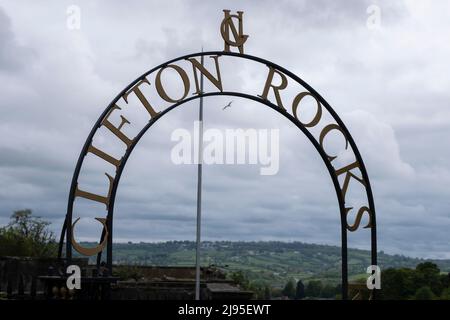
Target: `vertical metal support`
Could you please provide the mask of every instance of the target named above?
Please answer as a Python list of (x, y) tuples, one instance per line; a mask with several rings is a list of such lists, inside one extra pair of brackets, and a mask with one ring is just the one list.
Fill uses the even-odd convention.
[[(198, 166), (198, 172), (197, 195), (197, 215), (196, 238), (196, 268), (195, 291), (195, 300), (200, 300), (200, 259), (201, 237), (201, 214), (202, 192), (202, 172), (203, 150), (203, 96), (201, 95), (199, 105), (199, 125)], [(201, 74), (200, 85), (201, 94), (203, 94), (203, 74)], [(201, 65), (203, 66), (204, 62), (204, 58), (202, 54), (201, 59)]]
[[(106, 264), (108, 269), (107, 272), (109, 276), (112, 276), (112, 263), (113, 255), (112, 257), (113, 239), (113, 221), (112, 216), (113, 218), (113, 212), (114, 200), (111, 201), (113, 202), (110, 201), (111, 206), (109, 206), (108, 211), (107, 221), (106, 222), (108, 231), (107, 246), (107, 260)], [(114, 197), (115, 199), (115, 195), (114, 193)]]
[(64, 241), (66, 235), (66, 231), (67, 215), (63, 223), (62, 229), (60, 234), (60, 238), (58, 246), (58, 260), (60, 260), (61, 262), (62, 257), (62, 253), (63, 249)]
[(341, 250), (341, 257), (342, 263), (341, 270), (342, 276), (341, 274), (342, 284), (342, 300), (347, 300), (348, 298), (348, 259), (347, 238), (347, 230), (345, 225), (343, 225), (342, 228), (342, 233), (341, 237), (342, 241)]
[[(74, 198), (74, 192), (71, 192), (69, 199), (68, 211), (65, 222), (66, 232), (66, 254), (65, 252), (66, 260), (66, 265), (70, 265), (72, 261), (72, 214)], [(73, 186), (74, 182), (72, 182)]]
[[(370, 196), (369, 198), (370, 206), (372, 213), (371, 220), (372, 218), (371, 239), (371, 261), (372, 265), (378, 265), (377, 258), (377, 232), (376, 223), (375, 210), (373, 198), (372, 191), (369, 183), (369, 192)], [(376, 300), (377, 296), (376, 293), (376, 289), (372, 289), (372, 300)]]

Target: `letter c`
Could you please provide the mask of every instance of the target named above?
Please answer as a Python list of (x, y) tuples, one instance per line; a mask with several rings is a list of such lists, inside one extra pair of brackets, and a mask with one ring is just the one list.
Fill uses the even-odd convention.
[(94, 218), (102, 224), (105, 230), (105, 236), (103, 240), (100, 244), (95, 247), (91, 248), (87, 248), (82, 246), (76, 242), (74, 235), (74, 231), (76, 223), (81, 219), (77, 218), (73, 224), (72, 227), (72, 237), (71, 239), (72, 245), (76, 251), (86, 256), (91, 256), (96, 254), (102, 251), (106, 245), (108, 236), (108, 231), (105, 218)]

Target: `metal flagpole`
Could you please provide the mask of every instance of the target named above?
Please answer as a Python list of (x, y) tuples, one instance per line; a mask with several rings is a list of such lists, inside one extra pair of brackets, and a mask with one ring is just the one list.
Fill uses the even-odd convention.
[[(201, 235), (201, 221), (202, 181), (202, 172), (203, 150), (203, 98), (201, 95), (199, 105), (199, 125), (198, 158), (198, 173), (197, 196), (197, 217), (196, 240), (196, 270), (195, 293), (195, 300), (200, 300), (200, 257)], [(203, 75), (201, 72), (200, 85), (201, 94), (203, 94)], [(203, 67), (204, 61), (203, 56), (201, 56), (201, 64)], [(203, 53), (203, 47), (202, 50)]]

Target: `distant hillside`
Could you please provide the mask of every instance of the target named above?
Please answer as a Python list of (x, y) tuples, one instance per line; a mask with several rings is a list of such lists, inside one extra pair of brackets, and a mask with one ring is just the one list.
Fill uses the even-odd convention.
[[(332, 283), (338, 283), (340, 279), (340, 262), (341, 256), (340, 247), (296, 242), (241, 242), (222, 241), (218, 242), (202, 242), (202, 265), (215, 265), (229, 271), (242, 270), (251, 280), (267, 282), (275, 286), (281, 286), (290, 278), (306, 280), (317, 279)], [(179, 266), (195, 265), (195, 243), (190, 241), (172, 241), (159, 243), (114, 243), (114, 264), (164, 265)], [(365, 275), (365, 270), (370, 264), (370, 252), (365, 250), (349, 249), (349, 275), (351, 280)], [(397, 268), (404, 267), (413, 268), (418, 264), (427, 260), (407, 257), (399, 255), (389, 255), (382, 252), (378, 254), (379, 266), (383, 269), (392, 267)], [(450, 272), (450, 260), (430, 260), (438, 265), (442, 272)], [(92, 264), (96, 259), (92, 257)]]

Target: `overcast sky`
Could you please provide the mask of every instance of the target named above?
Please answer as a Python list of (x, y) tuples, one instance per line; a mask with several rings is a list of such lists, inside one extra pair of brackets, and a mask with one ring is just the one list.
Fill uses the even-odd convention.
[[(244, 10), (244, 32), (250, 36), (245, 45), (246, 53), (268, 59), (292, 71), (316, 89), (332, 106), (347, 126), (359, 148), (371, 179), (377, 211), (379, 250), (418, 257), (450, 258), (450, 76), (450, 3), (443, 1), (241, 1), (91, 1), (0, 1), (0, 224), (6, 224), (14, 209), (29, 208), (52, 222), (52, 228), (58, 234), (64, 218), (71, 179), (78, 155), (92, 126), (109, 102), (128, 84), (144, 72), (165, 61), (201, 50), (224, 50), (219, 28), (224, 9)], [(205, 128), (262, 128), (280, 130), (280, 170), (276, 176), (260, 176), (258, 166), (216, 165), (204, 167), (203, 238), (211, 240), (268, 240), (299, 241), (339, 245), (340, 233), (339, 210), (333, 186), (323, 163), (311, 144), (289, 121), (265, 106), (239, 99), (225, 113), (222, 108), (231, 98), (205, 98)], [(196, 167), (192, 165), (175, 165), (170, 161), (171, 133), (178, 128), (192, 129), (197, 113), (197, 101), (171, 112), (151, 129), (133, 152), (122, 177), (116, 200), (114, 235), (116, 241), (195, 240), (196, 188)], [(99, 227), (87, 219), (82, 219), (76, 233), (79, 239), (97, 239)], [(350, 234), (349, 247), (369, 248), (369, 233), (362, 229)], [(75, 4), (81, 11), (80, 29), (68, 29), (68, 7)], [(85, 189), (105, 183), (105, 177), (87, 169)], [(247, 77), (244, 87), (253, 87), (252, 78)]]

